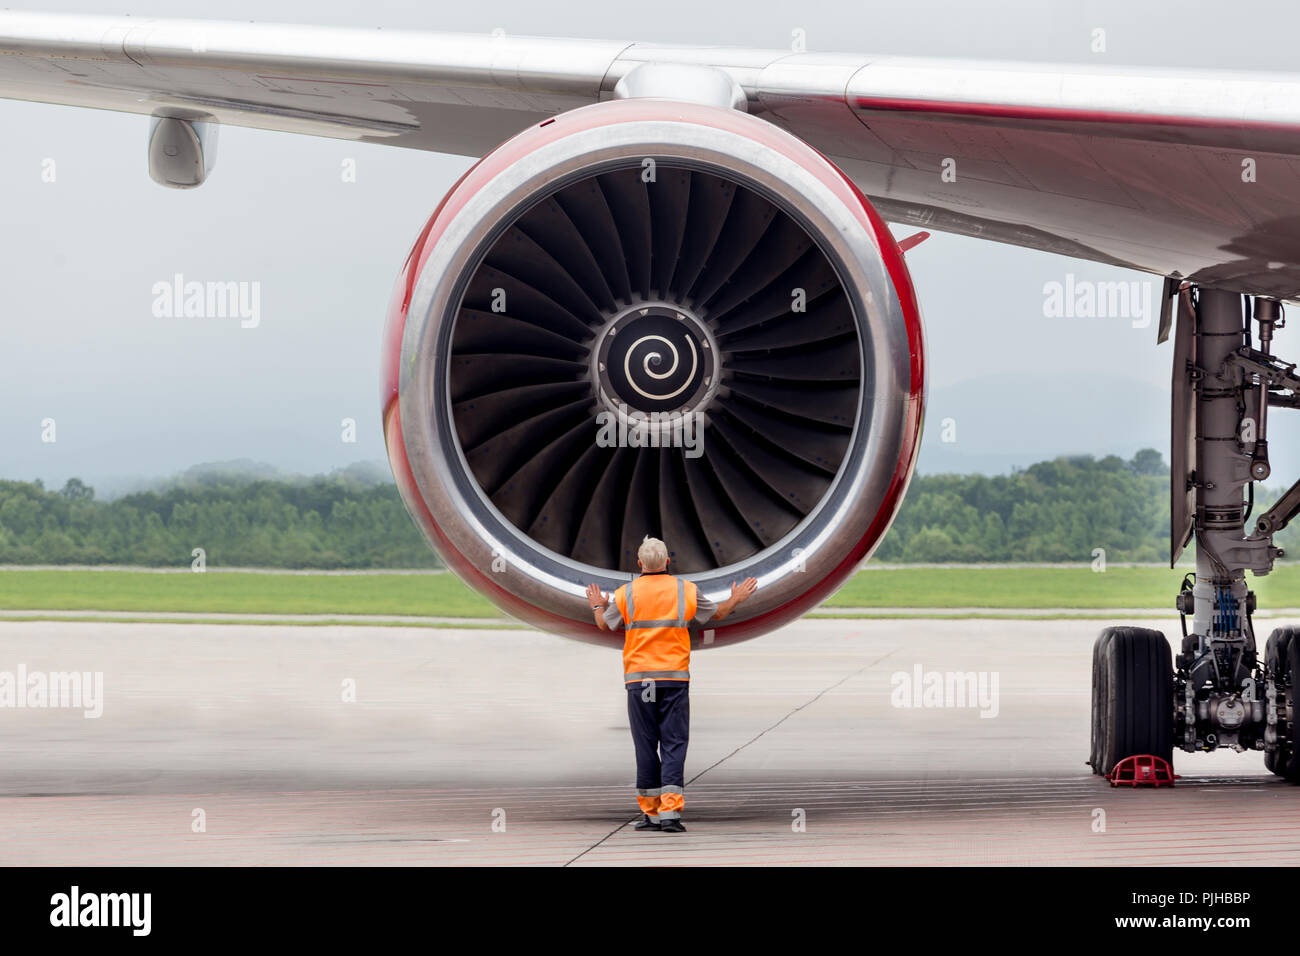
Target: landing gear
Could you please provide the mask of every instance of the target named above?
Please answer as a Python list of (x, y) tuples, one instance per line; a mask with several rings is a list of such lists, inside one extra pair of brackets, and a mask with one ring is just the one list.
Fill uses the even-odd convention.
[(1171, 761), (1173, 741), (1173, 675), (1170, 646), (1162, 632), (1138, 627), (1111, 627), (1104, 629), (1093, 647), (1093, 719), (1091, 765), (1095, 774), (1106, 775), (1124, 758), (1136, 755), (1153, 755)]
[[(1267, 424), (1269, 407), (1300, 408), (1300, 375), (1272, 356), (1273, 333), (1285, 325), (1279, 301), (1256, 297), (1250, 310), (1239, 294), (1169, 282), (1167, 292), (1178, 297), (1178, 316), (1174, 351), (1171, 462), (1171, 568), (1194, 536), (1197, 570), (1186, 578), (1175, 604), (1182, 620), (1182, 645), (1171, 666), (1169, 646), (1161, 632), (1138, 628), (1106, 628), (1093, 647), (1092, 765), (1095, 773), (1107, 774), (1124, 758), (1144, 753), (1169, 758), (1175, 747), (1184, 751), (1263, 750), (1269, 770), (1300, 783), (1300, 736), (1292, 716), (1300, 675), (1300, 629), (1278, 629), (1269, 639), (1262, 663), (1258, 658), (1252, 619), (1256, 598), (1246, 585), (1245, 573), (1268, 574), (1283, 551), (1273, 545), (1273, 535), (1300, 513), (1300, 481), (1246, 529), (1254, 503), (1254, 483), (1269, 478)], [(1252, 341), (1251, 314), (1258, 325), (1258, 349)]]

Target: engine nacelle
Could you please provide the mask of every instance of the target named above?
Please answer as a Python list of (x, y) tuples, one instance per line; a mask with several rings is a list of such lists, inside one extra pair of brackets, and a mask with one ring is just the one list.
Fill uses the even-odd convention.
[(593, 625), (584, 586), (594, 580), (608, 591), (631, 578), (644, 534), (665, 539), (676, 570), (717, 601), (727, 597), (731, 582), (753, 575), (758, 593), (699, 642), (719, 644), (760, 635), (793, 620), (834, 593), (873, 550), (893, 519), (914, 467), (924, 402), (922, 329), (911, 281), (892, 235), (864, 197), (832, 163), (802, 141), (756, 117), (732, 109), (632, 98), (576, 109), (524, 131), (482, 159), (448, 193), (420, 235), (397, 283), (386, 335), (383, 400), (386, 446), (405, 505), (448, 567), (509, 614), (548, 631), (609, 643)]

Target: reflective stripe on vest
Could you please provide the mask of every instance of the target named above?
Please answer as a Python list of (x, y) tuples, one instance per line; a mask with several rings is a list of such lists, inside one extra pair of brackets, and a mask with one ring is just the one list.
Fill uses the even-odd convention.
[(689, 671), (646, 671), (625, 673), (625, 683), (637, 681), (670, 680), (689, 680)]
[(625, 624), (624, 683), (647, 680), (689, 680), (690, 633), (688, 625), (695, 615), (697, 596), (695, 585), (666, 574), (641, 575), (615, 592), (615, 601)]

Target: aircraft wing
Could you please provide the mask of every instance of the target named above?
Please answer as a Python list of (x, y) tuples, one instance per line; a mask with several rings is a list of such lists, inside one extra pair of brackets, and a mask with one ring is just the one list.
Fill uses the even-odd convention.
[(1300, 298), (1300, 74), (1147, 70), (635, 44), (615, 42), (191, 20), (161, 20), (0, 11), (0, 97), (207, 121), (477, 156), (528, 125), (572, 108), (612, 98), (620, 80), (643, 63), (709, 67), (726, 73), (743, 93), (744, 108), (802, 137), (837, 162), (890, 220), (1121, 265), (1255, 294)]

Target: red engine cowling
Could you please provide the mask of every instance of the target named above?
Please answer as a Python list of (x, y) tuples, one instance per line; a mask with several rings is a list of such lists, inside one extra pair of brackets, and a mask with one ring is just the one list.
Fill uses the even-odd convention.
[(420, 234), (398, 280), (386, 329), (382, 402), (387, 449), (406, 507), (450, 569), (509, 614), (566, 636), (609, 642), (593, 625), (584, 589), (593, 580), (609, 591), (634, 573), (636, 547), (646, 533), (666, 540), (675, 570), (721, 601), (732, 582), (753, 574), (760, 590), (722, 625), (699, 636), (704, 645), (755, 637), (789, 622), (831, 595), (871, 552), (889, 527), (913, 470), (924, 404), (922, 327), (911, 281), (893, 237), (865, 198), (831, 162), (797, 138), (747, 113), (661, 100), (633, 99), (580, 108), (526, 130), (479, 161), (449, 192)]

